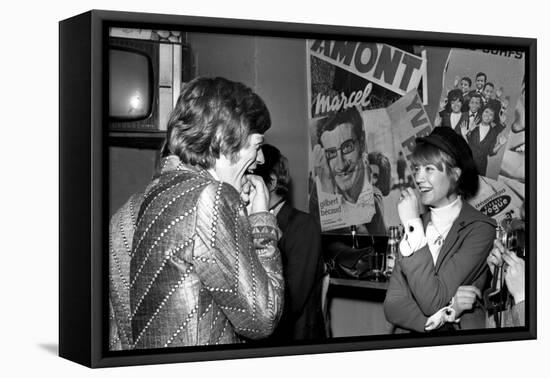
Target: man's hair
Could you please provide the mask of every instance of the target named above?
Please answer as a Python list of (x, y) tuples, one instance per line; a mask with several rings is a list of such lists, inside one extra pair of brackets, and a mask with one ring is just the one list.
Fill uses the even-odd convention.
[(472, 80), (468, 77), (463, 77), (462, 76), (461, 81), (465, 81), (468, 82), (469, 86), (473, 85), (472, 84)]
[(471, 100), (471, 99), (476, 98), (478, 98), (480, 102), (481, 105), (482, 103), (482, 97), (480, 93), (474, 92), (469, 95), (468, 103), (468, 105)]
[(492, 87), (494, 89), (495, 87), (493, 83), (491, 82), (486, 82), (484, 85), (483, 89), (484, 89), (488, 86)]
[(327, 131), (332, 131), (341, 124), (348, 123), (352, 124), (352, 129), (355, 136), (360, 143), (361, 146), (364, 145), (364, 138), (363, 121), (361, 116), (359, 112), (356, 107), (351, 107), (342, 111), (335, 113), (327, 118), (318, 129), (317, 135), (319, 143), (322, 145), (321, 138), (322, 134)]
[(482, 72), (478, 72), (476, 75), (476, 79), (481, 76), (483, 76), (485, 81), (487, 80), (487, 76), (486, 74)]
[(277, 182), (275, 189), (276, 194), (286, 199), (288, 198), (290, 187), (290, 178), (288, 166), (288, 159), (275, 147), (269, 144), (262, 144), (262, 150), (264, 158), (264, 163), (260, 165), (254, 170), (254, 174), (261, 176), (265, 183), (269, 184), (272, 179), (270, 175), (274, 174), (276, 178)]
[(491, 110), (495, 115), (498, 114), (498, 110), (496, 104), (496, 102), (488, 102), (488, 103), (484, 105), (481, 109), (481, 113), (482, 113), (487, 109)]
[(175, 154), (186, 164), (197, 165), (205, 169), (213, 167), (216, 159), (223, 155), (235, 162), (238, 157), (238, 152), (247, 145), (249, 135), (256, 133), (262, 134), (271, 127), (270, 114), (263, 100), (249, 88), (241, 83), (231, 81), (220, 77), (214, 78), (199, 77), (184, 85), (177, 102), (168, 122), (166, 143), (162, 150), (162, 155)]

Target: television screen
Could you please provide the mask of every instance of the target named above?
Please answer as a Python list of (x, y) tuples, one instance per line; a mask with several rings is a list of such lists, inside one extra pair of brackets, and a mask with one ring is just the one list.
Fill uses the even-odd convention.
[(117, 119), (131, 121), (141, 119), (148, 117), (151, 112), (153, 96), (152, 85), (153, 80), (151, 62), (147, 56), (136, 51), (115, 49), (111, 48), (109, 53), (110, 55), (109, 64), (110, 82), (109, 95), (110, 99), (109, 106), (109, 117)]

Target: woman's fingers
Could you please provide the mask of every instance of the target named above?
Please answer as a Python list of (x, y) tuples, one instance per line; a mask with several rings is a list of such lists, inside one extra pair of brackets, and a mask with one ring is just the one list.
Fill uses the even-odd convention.
[(460, 298), (462, 299), (458, 299), (457, 307), (458, 307), (463, 310), (468, 310), (473, 308), (473, 304), (476, 302), (471, 297), (470, 300), (469, 300), (465, 298)]
[(468, 290), (477, 297), (479, 298), (483, 297), (482, 296), (481, 290), (478, 287), (474, 286), (467, 286)]
[(475, 290), (473, 289), (464, 290), (460, 291), (457, 292), (457, 297), (462, 299), (463, 298), (475, 299), (477, 297), (481, 298), (481, 292), (478, 290), (480, 289), (475, 288)]
[(400, 198), (401, 199), (407, 199), (416, 198), (416, 195), (413, 189), (409, 187), (401, 191)]

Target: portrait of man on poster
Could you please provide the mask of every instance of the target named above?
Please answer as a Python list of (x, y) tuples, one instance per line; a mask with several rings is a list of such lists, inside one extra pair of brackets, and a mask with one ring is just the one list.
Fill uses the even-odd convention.
[[(328, 226), (332, 229), (339, 228), (335, 225), (345, 226), (365, 224), (366, 232), (373, 234), (385, 234), (382, 205), (382, 193), (371, 181), (371, 173), (366, 145), (366, 138), (361, 115), (356, 107), (351, 107), (333, 114), (317, 124), (317, 143), (313, 148), (313, 171), (315, 183), (310, 193), (310, 212), (318, 219), (329, 218), (334, 215), (339, 216), (340, 222), (336, 222), (334, 227)], [(327, 209), (325, 213), (319, 207), (320, 202), (322, 206), (327, 201), (332, 201), (338, 206)]]

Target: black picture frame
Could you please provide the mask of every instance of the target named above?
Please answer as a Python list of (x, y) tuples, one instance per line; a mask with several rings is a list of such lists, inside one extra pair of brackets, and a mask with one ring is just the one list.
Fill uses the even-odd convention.
[[(59, 302), (59, 356), (90, 367), (103, 367), (302, 354), (475, 343), (533, 339), (537, 338), (536, 297), (536, 264), (537, 260), (536, 231), (537, 180), (536, 173), (536, 98), (537, 82), (536, 71), (537, 39), (365, 28), (212, 18), (93, 10), (60, 22), (59, 27), (59, 73), (60, 159)], [(320, 344), (254, 347), (243, 345), (196, 347), (182, 349), (111, 352), (106, 348), (107, 330), (108, 259), (104, 252), (107, 248), (108, 202), (108, 178), (109, 163), (106, 157), (109, 136), (106, 124), (105, 100), (107, 96), (105, 69), (106, 28), (113, 25), (127, 27), (144, 27), (170, 30), (180, 28), (183, 24), (189, 30), (206, 32), (294, 38), (309, 38), (328, 39), (359, 38), (369, 41), (381, 40), (398, 45), (404, 43), (469, 48), (505, 48), (525, 51), (526, 122), (531, 126), (527, 129), (528, 157), (526, 161), (526, 207), (528, 218), (528, 235), (527, 246), (530, 252), (526, 259), (527, 275), (526, 284), (526, 327), (464, 331), (459, 334), (410, 334), (336, 338)], [(142, 143), (152, 143), (146, 137)]]

